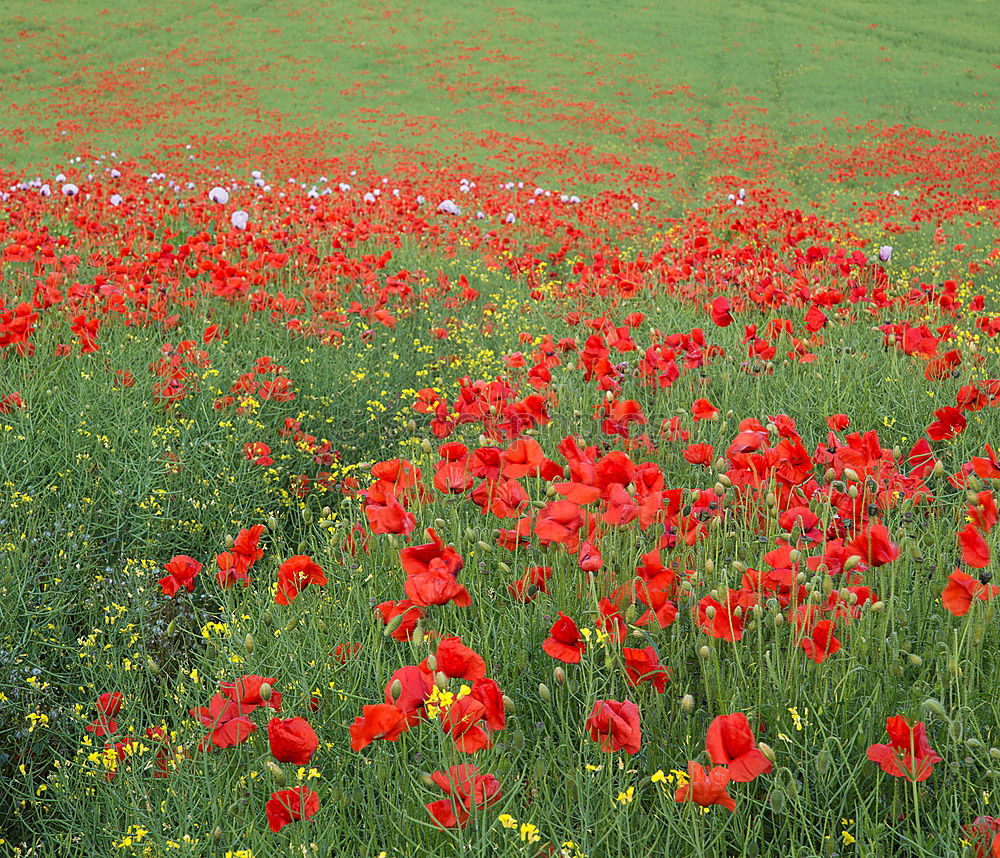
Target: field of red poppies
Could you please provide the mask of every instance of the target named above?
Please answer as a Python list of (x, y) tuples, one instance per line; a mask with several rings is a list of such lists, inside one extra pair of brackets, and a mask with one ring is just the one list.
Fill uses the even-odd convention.
[(629, 856), (1000, 856), (1000, 634), (995, 609), (1000, 433), (1000, 165), (990, 19), (982, 4), (958, 2), (945, 17), (837, 0), (821, 12), (792, 4), (623, 3), (617, 23), (601, 7), (557, 2), (484, 7), (237, 3), (200, 9), (155, 3), (100, 8), (76, 1), (28, 8), (0, 36), (0, 75), (9, 107), (0, 120), (0, 853), (16, 856), (512, 856), (566, 858)]

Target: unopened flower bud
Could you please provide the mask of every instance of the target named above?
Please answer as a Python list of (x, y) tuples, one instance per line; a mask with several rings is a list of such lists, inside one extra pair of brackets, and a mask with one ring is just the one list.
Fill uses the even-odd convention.
[(543, 702), (547, 703), (551, 701), (551, 694), (549, 688), (543, 683), (539, 683), (538, 690), (539, 696)]
[(308, 507), (304, 507), (302, 510), (302, 517), (303, 521), (307, 524), (311, 523), (313, 519), (313, 515), (311, 509)]
[(565, 675), (564, 671), (561, 666), (556, 666), (553, 671), (553, 679), (557, 685), (563, 685), (565, 681)]
[(502, 700), (504, 711), (506, 715), (512, 715), (515, 711), (515, 704), (512, 698), (511, 698), (505, 694), (502, 696)]
[(850, 468), (844, 468), (843, 472), (843, 476), (847, 481), (852, 482), (856, 482), (859, 480), (859, 476), (857, 472)]
[(268, 518), (267, 525), (270, 532), (276, 531), (278, 527), (278, 523), (277, 519), (273, 514)]
[(861, 560), (860, 556), (855, 554), (847, 558), (843, 565), (844, 572), (849, 572), (855, 568)]
[(774, 762), (776, 758), (774, 751), (769, 745), (763, 742), (758, 742), (757, 744), (758, 748), (761, 752), (769, 761)]
[(177, 622), (176, 618), (171, 620), (166, 629), (166, 633), (168, 636), (172, 636), (176, 633), (177, 627)]
[(227, 549), (232, 549), (235, 542), (234, 537), (230, 534), (225, 534), (224, 544)]
[(266, 682), (262, 682), (260, 686), (259, 694), (262, 700), (266, 702), (270, 700), (272, 693), (272, 686)]
[(420, 445), (423, 451), (427, 454), (431, 454), (433, 451), (433, 447), (429, 439), (423, 438)]
[(217, 843), (221, 840), (222, 834), (222, 830), (220, 826), (216, 826), (212, 833), (212, 837), (213, 843)]
[(711, 650), (708, 645), (704, 645), (699, 648), (698, 653), (701, 658), (707, 660), (711, 655)]
[(284, 788), (286, 781), (284, 772), (278, 764), (272, 760), (268, 760), (266, 763), (266, 767), (272, 776), (276, 785), (280, 788)]
[(447, 690), (448, 684), (448, 678), (445, 673), (441, 671), (437, 671), (434, 676), (434, 683), (441, 692)]
[(402, 686), (401, 682), (398, 678), (394, 679), (390, 687), (390, 696), (395, 704), (398, 701), (402, 693)]
[(255, 647), (255, 642), (254, 638), (252, 634), (248, 633), (245, 638), (244, 645), (246, 651), (248, 655), (252, 655)]
[(694, 711), (695, 701), (693, 695), (689, 694), (684, 694), (681, 699), (681, 707), (685, 714), (690, 714)]

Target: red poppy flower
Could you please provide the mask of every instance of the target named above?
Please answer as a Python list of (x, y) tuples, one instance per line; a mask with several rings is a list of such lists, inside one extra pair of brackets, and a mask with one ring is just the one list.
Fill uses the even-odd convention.
[(191, 593), (194, 588), (194, 579), (203, 567), (201, 563), (186, 555), (176, 555), (164, 565), (165, 576), (159, 579), (163, 594), (167, 596), (174, 596), (180, 588), (185, 587)]
[(319, 810), (319, 797), (317, 793), (302, 784), (301, 786), (274, 792), (266, 804), (266, 813), (269, 827), (273, 832), (277, 832), (286, 825), (294, 821), (311, 819)]
[(552, 626), (549, 637), (544, 641), (542, 647), (544, 651), (552, 657), (566, 663), (576, 664), (580, 663), (582, 653), (586, 651), (586, 644), (581, 640), (578, 628), (573, 620), (560, 611), (559, 618)]
[(835, 654), (841, 647), (841, 641), (834, 636), (835, 623), (830, 620), (822, 620), (813, 627), (809, 636), (802, 639), (799, 645), (814, 662), (822, 663), (831, 655)]
[(912, 728), (903, 716), (898, 715), (887, 718), (886, 727), (890, 737), (890, 744), (873, 744), (868, 748), (867, 755), (870, 760), (878, 763), (884, 772), (895, 777), (901, 777), (911, 781), (924, 781), (930, 776), (933, 764), (942, 760), (930, 747), (923, 722), (917, 722)]
[(993, 585), (988, 585), (956, 568), (949, 577), (948, 583), (942, 593), (942, 601), (945, 608), (955, 616), (964, 616), (970, 610), (973, 599), (987, 601), (1000, 592), (1000, 587)]
[(245, 675), (232, 682), (220, 682), (220, 691), (230, 699), (241, 706), (241, 712), (249, 714), (256, 706), (267, 706), (277, 712), (281, 710), (282, 692), (272, 690), (266, 701), (261, 695), (261, 687), (265, 682), (273, 689), (276, 682), (275, 677), (263, 677), (259, 675)]
[(318, 737), (314, 730), (305, 719), (298, 717), (283, 720), (276, 717), (268, 722), (268, 736), (271, 753), (276, 760), (301, 766), (307, 765), (318, 746)]
[(835, 414), (827, 417), (826, 422), (829, 428), (834, 431), (841, 431), (849, 427), (850, 423), (850, 418), (845, 414)]
[(652, 683), (658, 693), (664, 693), (666, 684), (669, 679), (669, 672), (660, 663), (654, 647), (648, 646), (643, 649), (624, 647), (622, 651), (627, 677), (628, 684), (634, 687), (645, 682)]
[(736, 808), (735, 799), (727, 793), (727, 786), (731, 779), (731, 772), (723, 766), (716, 766), (707, 771), (700, 763), (689, 761), (688, 768), (689, 782), (678, 787), (675, 793), (675, 801), (679, 803), (690, 801), (702, 806), (721, 805), (734, 812)]
[(289, 605), (297, 597), (299, 590), (310, 584), (321, 586), (327, 585), (327, 579), (321, 567), (317, 564), (307, 555), (293, 555), (281, 564), (278, 573), (278, 585), (275, 597), (275, 602), (280, 605)]
[(478, 723), (486, 718), (486, 706), (469, 694), (452, 703), (440, 716), (440, 722), (444, 731), (450, 735), (458, 749), (465, 753), (473, 753), (490, 747), (492, 742), (488, 734)]
[(750, 782), (760, 775), (771, 771), (772, 764), (757, 747), (755, 738), (746, 715), (741, 712), (730, 715), (721, 715), (714, 718), (708, 729), (706, 736), (706, 749), (711, 761), (717, 765), (728, 766), (732, 780), (736, 782)]
[(888, 529), (883, 525), (872, 525), (868, 530), (860, 532), (847, 546), (850, 552), (861, 557), (862, 561), (871, 566), (878, 567), (894, 561), (900, 556), (900, 548), (889, 539)]
[(721, 296), (713, 301), (710, 306), (710, 310), (713, 323), (720, 327), (728, 327), (733, 321), (731, 314), (731, 303), (728, 298)]
[(417, 624), (424, 614), (419, 607), (409, 600), (402, 600), (397, 602), (387, 601), (379, 604), (375, 607), (387, 627), (397, 617), (403, 617), (390, 634), (397, 641), (406, 641), (411, 640)]
[(463, 645), (460, 637), (445, 637), (439, 643), (435, 655), (437, 665), (436, 669), (449, 678), (461, 678), (469, 680), (484, 678), (486, 674), (485, 662), (481, 656), (471, 649)]
[(977, 818), (970, 824), (963, 826), (963, 830), (975, 853), (976, 858), (1000, 858), (1000, 818), (994, 818), (983, 816)]
[(224, 696), (215, 693), (208, 707), (191, 708), (190, 714), (210, 728), (210, 732), (199, 742), (198, 750), (211, 750), (212, 746), (219, 748), (231, 747), (246, 741), (257, 728), (244, 713), (246, 708)]
[(362, 706), (363, 715), (357, 717), (349, 729), (351, 737), (351, 749), (359, 752), (377, 739), (384, 739), (388, 741), (396, 741), (402, 733), (409, 729), (408, 716), (395, 705), (383, 703)]
[(503, 796), (499, 782), (493, 774), (479, 775), (477, 766), (463, 764), (449, 768), (447, 774), (437, 770), (430, 776), (433, 783), (440, 787), (449, 798), (427, 804), (426, 807), (436, 825), (443, 828), (464, 827), (475, 810), (485, 808), (496, 803)]
[(116, 732), (119, 726), (115, 718), (121, 708), (123, 697), (121, 692), (106, 693), (101, 694), (95, 703), (98, 713), (97, 719), (85, 728), (99, 737)]
[(384, 698), (386, 703), (393, 704), (407, 716), (407, 722), (411, 726), (419, 722), (425, 713), (424, 704), (434, 688), (433, 675), (425, 665), (408, 665), (398, 669), (392, 675), (384, 688)]
[(404, 583), (404, 590), (412, 603), (421, 607), (444, 604), (453, 601), (457, 606), (466, 607), (471, 604), (471, 598), (465, 587), (458, 583), (454, 576), (440, 568), (436, 568), (423, 573), (409, 576)]
[(412, 546), (400, 550), (400, 560), (403, 571), (408, 575), (414, 575), (437, 569), (442, 570), (456, 578), (463, 567), (463, 560), (453, 547), (444, 543), (432, 528), (428, 528), (426, 532), (432, 541), (427, 544)]
[(970, 523), (958, 535), (958, 541), (962, 550), (963, 560), (968, 566), (980, 569), (989, 565), (991, 555), (989, 546), (981, 533), (974, 524)]
[(526, 476), (532, 476), (537, 475), (545, 459), (544, 453), (538, 442), (530, 438), (525, 438), (513, 442), (501, 454), (502, 469), (501, 473), (503, 477), (514, 479)]
[(688, 463), (707, 467), (711, 465), (714, 454), (714, 447), (710, 444), (692, 444), (685, 448), (683, 452), (683, 457)]
[(708, 420), (715, 418), (719, 413), (718, 409), (705, 398), (699, 398), (692, 404), (692, 416), (695, 421)]
[(566, 499), (549, 503), (539, 511), (535, 521), (535, 532), (541, 544), (559, 543), (565, 545), (568, 550), (572, 551), (576, 549), (578, 544), (577, 534), (583, 524), (580, 506)]
[(935, 415), (937, 419), (928, 426), (927, 432), (928, 437), (935, 441), (946, 440), (956, 436), (965, 430), (967, 423), (967, 419), (960, 409), (951, 406), (947, 406), (936, 411)]
[(538, 594), (547, 592), (546, 586), (548, 580), (551, 576), (552, 570), (550, 566), (533, 566), (528, 569), (524, 577), (508, 585), (508, 590), (515, 599), (524, 602), (528, 602), (534, 599)]
[(603, 750), (607, 752), (623, 750), (632, 755), (639, 752), (641, 745), (640, 713), (636, 703), (629, 701), (598, 700), (586, 722), (585, 727), (589, 732), (593, 741), (599, 741)]

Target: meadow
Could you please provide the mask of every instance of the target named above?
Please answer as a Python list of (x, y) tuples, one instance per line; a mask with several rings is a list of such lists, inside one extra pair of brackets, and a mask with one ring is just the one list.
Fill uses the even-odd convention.
[(1000, 856), (1000, 637), (995, 616), (1000, 426), (1000, 162), (995, 24), (989, 3), (742, 2), (426, 4), (75, 2), (0, 5), (0, 336), (0, 854), (15, 856), (559, 856), (952, 856)]

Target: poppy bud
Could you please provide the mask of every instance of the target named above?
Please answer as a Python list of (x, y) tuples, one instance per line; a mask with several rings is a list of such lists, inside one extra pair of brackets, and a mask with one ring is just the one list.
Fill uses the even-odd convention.
[(407, 421), (406, 426), (407, 431), (412, 434), (416, 432), (417, 428), (417, 424), (416, 424), (415, 420), (411, 419)]
[(861, 560), (861, 557), (858, 555), (852, 555), (843, 563), (843, 568), (845, 572), (849, 572), (855, 568)]
[(498, 566), (502, 572), (506, 574), (510, 574), (512, 570), (510, 566), (503, 561), (498, 562)]
[(235, 541), (233, 536), (230, 534), (226, 534), (224, 541), (225, 547), (228, 549), (232, 549)]
[(792, 549), (789, 553), (789, 559), (791, 563), (796, 563), (800, 560), (801, 556), (801, 552), (797, 549)]
[(262, 682), (260, 686), (259, 693), (260, 698), (266, 703), (270, 698), (272, 694), (272, 686), (266, 682)]
[(212, 837), (213, 843), (218, 843), (221, 839), (222, 835), (222, 831), (221, 827), (217, 826), (212, 833)]
[(549, 688), (543, 683), (539, 683), (538, 690), (539, 696), (543, 702), (547, 703), (551, 701), (551, 694)]
[(983, 748), (983, 744), (980, 740), (975, 737), (970, 737), (966, 739), (965, 743), (970, 749), (975, 750), (979, 750)]
[(924, 701), (923, 706), (930, 712), (943, 718), (947, 718), (947, 715), (942, 703), (934, 698), (929, 698)]
[(944, 472), (944, 468), (942, 460), (937, 460), (934, 465), (932, 469), (932, 475), (937, 476), (941, 476)]
[(880, 600), (872, 604), (871, 609), (872, 613), (879, 613), (885, 609), (885, 603)]
[(710, 605), (711, 606), (706, 607), (705, 612), (706, 617), (710, 620), (714, 620), (717, 613), (715, 607)]
[(480, 540), (476, 544), (479, 549), (484, 552), (488, 552), (492, 550), (492, 546), (485, 542)]
[(565, 675), (563, 670), (560, 666), (556, 666), (553, 671), (553, 678), (556, 684), (560, 685), (564, 684), (565, 680)]
[(774, 762), (776, 758), (774, 751), (769, 745), (763, 742), (758, 742), (757, 744), (758, 748), (761, 752), (769, 761)]
[(967, 479), (967, 485), (972, 491), (977, 493), (983, 490), (983, 485), (977, 476), (973, 475), (969, 475)]
[(992, 747), (989, 750), (989, 754), (992, 759), (996, 760), (1000, 760), (1000, 748)]
[(297, 623), (297, 617), (292, 617), (288, 622), (285, 627), (285, 632), (291, 632), (296, 627)]
[(402, 694), (402, 686), (401, 682), (398, 678), (394, 679), (390, 687), (390, 695), (394, 703), (396, 703)]
[(685, 714), (689, 715), (693, 712), (695, 704), (695, 698), (690, 694), (684, 694), (681, 699), (681, 707)]
[(285, 774), (279, 765), (271, 759), (266, 762), (266, 767), (273, 777), (275, 784), (280, 788), (284, 788), (286, 781)]
[(911, 653), (908, 657), (910, 664), (914, 666), (920, 666), (922, 663), (922, 658), (918, 655)]
[(784, 619), (784, 615), (780, 613), (774, 613), (772, 622), (775, 627), (779, 626), (783, 623)]
[(746, 573), (748, 567), (743, 563), (739, 561), (732, 561), (730, 565), (733, 570), (740, 574)]
[[(731, 488), (733, 484), (730, 478), (725, 474), (720, 474), (717, 483), (725, 488)], [(717, 492), (718, 495), (722, 493)]]
[(265, 624), (269, 626), (273, 624), (273, 616), (269, 610), (265, 610), (262, 614), (262, 619)]
[(430, 454), (433, 452), (433, 447), (431, 443), (428, 438), (423, 438), (420, 445), (422, 449), (425, 453)]
[(706, 660), (710, 658), (711, 654), (711, 650), (708, 645), (704, 645), (699, 648), (698, 653), (701, 658)]
[(834, 587), (832, 578), (828, 576), (824, 576), (822, 583), (822, 589), (824, 594), (828, 596), (833, 592)]
[(169, 636), (173, 636), (177, 629), (177, 623), (176, 618), (171, 620), (166, 629), (166, 634)]
[(775, 812), (781, 814), (784, 808), (784, 800), (781, 793), (776, 790), (771, 792), (770, 797), (770, 802)]
[(307, 524), (311, 523), (313, 519), (313, 515), (311, 509), (305, 506), (302, 510), (302, 517), (303, 521)]
[(766, 496), (765, 500), (766, 506), (771, 509), (775, 508), (777, 504), (777, 497), (773, 491), (769, 491)]
[(254, 638), (252, 634), (248, 633), (245, 638), (244, 645), (248, 655), (252, 655), (254, 650), (255, 644)]
[(515, 704), (512, 698), (504, 694), (502, 697), (502, 701), (505, 714), (510, 715), (514, 713), (515, 709)]
[(717, 481), (713, 486), (713, 490), (716, 495), (720, 497), (725, 494), (725, 488), (722, 483)]
[(435, 788), (435, 783), (430, 773), (423, 772), (419, 775), (419, 779), (424, 786), (428, 788)]
[(159, 674), (160, 669), (156, 662), (152, 658), (151, 656), (147, 656), (147, 665), (148, 669), (151, 673), (155, 675)]
[(705, 570), (707, 575), (712, 575), (714, 571), (714, 563), (709, 557), (705, 562)]
[(825, 774), (831, 763), (831, 754), (825, 749), (817, 756), (816, 765), (817, 772), (821, 775)]
[(431, 672), (437, 672), (437, 663), (435, 654), (432, 653), (428, 655), (426, 660), (428, 668)]

